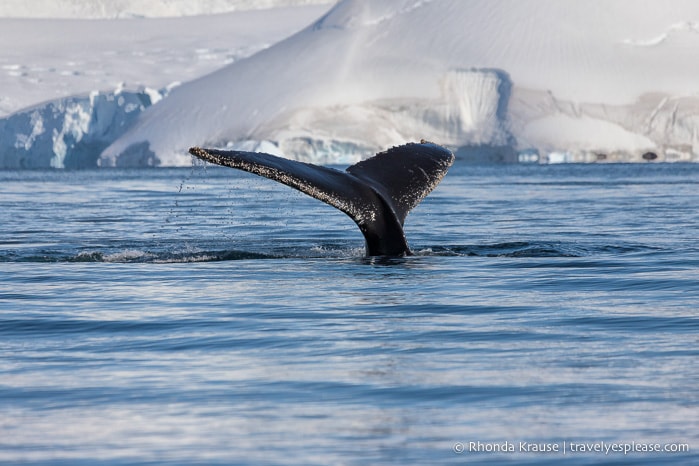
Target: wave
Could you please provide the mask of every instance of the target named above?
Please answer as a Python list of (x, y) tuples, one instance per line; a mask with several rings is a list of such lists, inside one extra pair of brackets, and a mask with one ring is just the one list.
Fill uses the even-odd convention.
[[(195, 248), (171, 248), (151, 247), (147, 244), (126, 245), (108, 250), (101, 250), (93, 248), (78, 250), (55, 249), (0, 251), (0, 262), (69, 263), (144, 263), (163, 264), (209, 262), (245, 260), (292, 259), (364, 259), (364, 248), (351, 244), (328, 243), (311, 245), (301, 244), (271, 248), (258, 247), (223, 249)], [(579, 258), (606, 255), (620, 255), (653, 251), (659, 248), (638, 244), (583, 244), (572, 242), (523, 241), (488, 244), (417, 246), (414, 250), (415, 257), (480, 257), (503, 258)]]
[(575, 242), (555, 242), (537, 241), (533, 242), (521, 241), (490, 244), (439, 246), (418, 251), (417, 255), (460, 256), (489, 257), (522, 258), (544, 258), (548, 257), (555, 258), (587, 257), (605, 254), (625, 254), (657, 249), (645, 245), (631, 244), (583, 244)]
[(31, 253), (25, 255), (19, 254), (10, 254), (0, 255), (0, 262), (9, 262), (70, 263), (182, 263), (205, 262), (236, 260), (263, 259), (277, 258), (269, 254), (238, 250), (183, 252), (170, 251), (158, 252), (151, 252), (146, 250), (126, 249), (126, 250), (113, 252), (83, 251), (78, 253), (63, 251), (45, 251), (39, 254)]

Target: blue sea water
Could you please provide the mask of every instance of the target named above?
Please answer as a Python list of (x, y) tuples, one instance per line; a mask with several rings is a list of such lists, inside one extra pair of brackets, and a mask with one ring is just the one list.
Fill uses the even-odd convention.
[[(0, 463), (37, 465), (206, 464), (317, 465), (336, 464), (699, 464), (699, 165), (471, 166), (457, 162), (440, 186), (406, 219), (406, 234), (416, 255), (399, 259), (364, 258), (362, 236), (349, 218), (330, 207), (270, 181), (225, 168), (0, 172)], [(630, 447), (665, 451), (611, 451)]]

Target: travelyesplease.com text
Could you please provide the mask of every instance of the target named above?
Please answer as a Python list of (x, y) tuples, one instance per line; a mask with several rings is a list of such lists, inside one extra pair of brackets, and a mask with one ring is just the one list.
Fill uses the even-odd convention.
[(497, 442), (468, 441), (463, 443), (458, 442), (453, 445), (453, 451), (458, 454), (473, 453), (531, 453), (554, 454), (603, 454), (607, 455), (616, 454), (669, 453), (688, 453), (690, 449), (687, 443), (646, 443), (633, 441), (629, 442), (578, 442), (574, 441), (548, 442), (511, 441)]

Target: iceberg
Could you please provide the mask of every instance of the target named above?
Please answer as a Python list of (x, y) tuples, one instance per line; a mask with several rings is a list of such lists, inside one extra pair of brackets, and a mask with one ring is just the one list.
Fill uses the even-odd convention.
[(583, 2), (572, 0), (378, 0), (374, 1), (342, 0), (310, 27), (266, 50), (178, 88), (165, 102), (144, 112), (134, 126), (102, 153), (102, 162), (111, 166), (137, 146), (154, 153), (164, 165), (189, 164), (186, 148), (192, 145), (226, 146), (241, 140), (273, 141), (287, 157), (314, 160), (358, 157), (410, 140), (425, 138), (457, 148), (510, 148), (512, 153), (572, 153), (575, 160), (643, 161), (642, 155), (652, 151), (661, 159), (697, 160), (699, 156), (699, 63), (694, 56), (699, 47), (699, 3), (692, 0), (591, 0)]
[[(499, 162), (699, 161), (699, 62), (695, 56), (699, 46), (699, 3), (692, 0), (437, 0), (341, 0), (311, 25), (274, 45), (179, 86), (157, 105), (147, 106), (117, 132), (97, 157), (100, 166), (146, 165), (179, 166), (192, 164), (187, 149), (193, 145), (215, 147), (266, 147), (269, 152), (316, 163), (352, 162), (389, 147), (424, 138), (452, 148), (461, 159)], [(40, 128), (25, 116), (21, 130), (26, 144)], [(68, 148), (62, 165), (72, 158)]]

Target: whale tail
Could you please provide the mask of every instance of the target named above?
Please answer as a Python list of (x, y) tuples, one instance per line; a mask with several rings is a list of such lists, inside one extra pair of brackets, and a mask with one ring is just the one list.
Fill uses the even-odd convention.
[(227, 151), (194, 147), (189, 150), (191, 154), (207, 162), (247, 171), (282, 183), (335, 207), (353, 219), (365, 237), (367, 256), (396, 256), (409, 255), (410, 251), (403, 230), (403, 224), (408, 213), (438, 185), (454, 161), (454, 155), (448, 150), (433, 143), (421, 142), (395, 147), (349, 167), (344, 172), (326, 167), (290, 160), (264, 153), (237, 151)]

